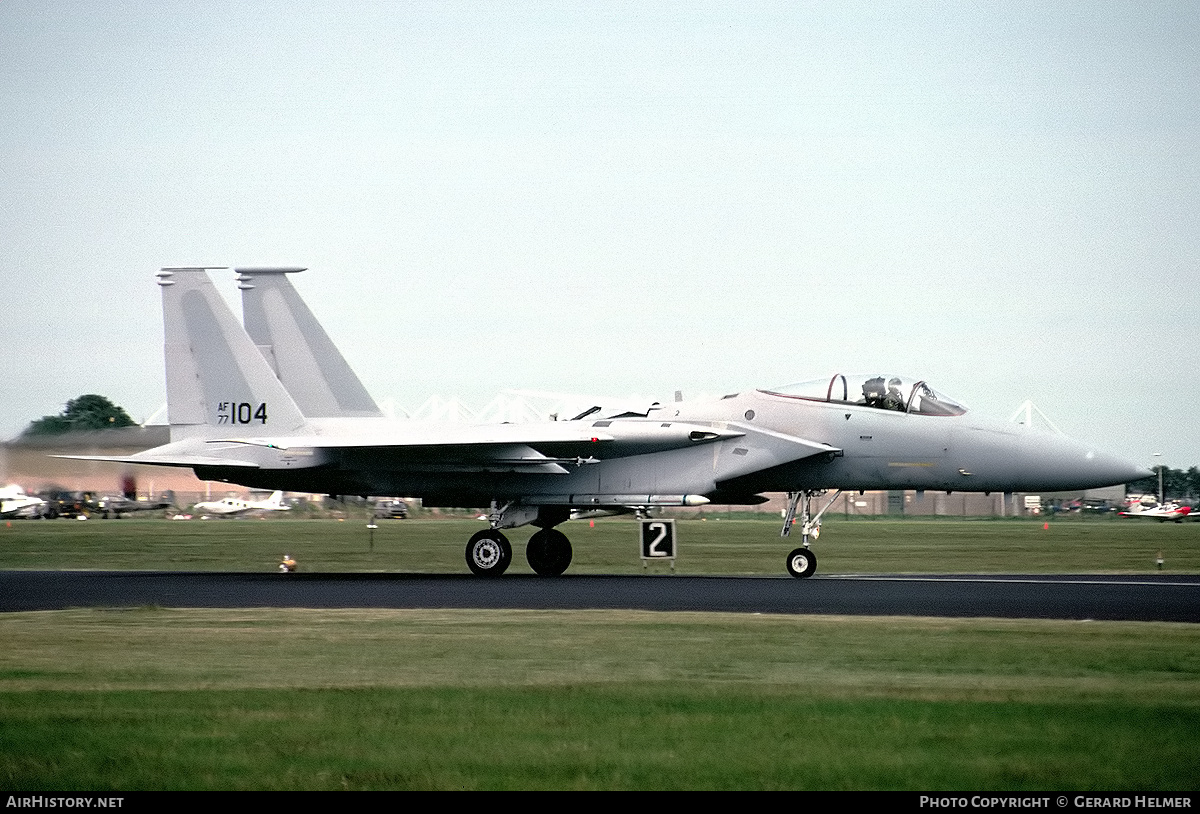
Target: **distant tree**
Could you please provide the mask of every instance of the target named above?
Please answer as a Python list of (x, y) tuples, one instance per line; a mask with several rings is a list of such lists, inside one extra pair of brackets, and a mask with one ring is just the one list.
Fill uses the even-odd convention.
[[(1185, 471), (1168, 467), (1162, 467), (1162, 482), (1165, 500), (1179, 499), (1190, 500), (1195, 499), (1200, 493), (1200, 470), (1194, 466)], [(1156, 471), (1154, 475), (1128, 484), (1129, 492), (1157, 495), (1159, 487), (1159, 476), (1155, 466)]]
[(92, 394), (87, 394), (68, 401), (61, 414), (53, 416), (45, 416), (30, 423), (24, 435), (48, 435), (59, 434), (75, 430), (90, 430), (133, 426), (137, 425), (124, 409), (103, 396)]

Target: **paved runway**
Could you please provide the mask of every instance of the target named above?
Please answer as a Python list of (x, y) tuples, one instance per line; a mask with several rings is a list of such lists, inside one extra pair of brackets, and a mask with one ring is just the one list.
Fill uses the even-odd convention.
[(515, 575), (486, 580), (468, 575), (345, 573), (296, 573), (0, 571), (0, 612), (89, 607), (184, 607), (425, 608), (622, 609), (808, 614), (1075, 619), (1200, 622), (1200, 576), (945, 576), (829, 575), (801, 581), (785, 577), (608, 576), (567, 575), (555, 578)]

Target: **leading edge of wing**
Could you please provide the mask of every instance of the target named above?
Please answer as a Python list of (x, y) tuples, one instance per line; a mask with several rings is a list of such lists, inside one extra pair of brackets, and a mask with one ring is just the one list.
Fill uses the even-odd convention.
[(192, 454), (163, 454), (163, 448), (159, 447), (142, 453), (137, 453), (127, 456), (77, 455), (57, 455), (49, 456), (63, 459), (149, 465), (186, 467), (209, 466), (259, 468), (260, 464), (256, 462), (221, 457)]

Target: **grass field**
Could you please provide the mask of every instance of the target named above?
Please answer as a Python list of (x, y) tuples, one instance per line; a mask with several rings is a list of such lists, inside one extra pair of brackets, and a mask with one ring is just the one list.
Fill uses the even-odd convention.
[[(125, 608), (0, 615), (0, 787), (12, 790), (258, 789), (636, 789), (1197, 790), (1200, 775), (1200, 626), (1175, 624), (868, 618), (595, 611), (213, 610)], [(281, 520), (187, 523), (124, 521), (19, 523), (0, 528), (0, 568), (272, 569), (285, 549), (310, 570), (466, 571), (462, 551), (471, 521), (400, 521), (379, 525), (372, 552), (364, 524)], [(820, 542), (821, 572), (930, 571), (1150, 572), (1161, 548), (1170, 572), (1197, 572), (1200, 524), (1159, 526), (1095, 521), (911, 521), (828, 522)], [(680, 523), (679, 573), (781, 573), (784, 549), (775, 523), (726, 519)], [(632, 523), (618, 520), (569, 525), (579, 572), (641, 573)], [(511, 535), (518, 552), (528, 534)]]
[[(471, 519), (380, 521), (372, 534), (363, 518), (345, 521), (272, 519), (175, 521), (137, 519), (73, 521), (14, 521), (0, 528), (0, 569), (273, 570), (284, 552), (293, 554), (307, 571), (385, 571), (467, 573), (463, 551), (468, 537), (486, 524)], [(833, 519), (824, 523), (821, 537), (814, 545), (821, 573), (1143, 573), (1155, 571), (1157, 554), (1162, 551), (1169, 573), (1200, 573), (1200, 523), (1144, 523), (1114, 519), (1008, 520)], [(800, 543), (797, 532), (790, 540), (781, 540), (779, 520), (721, 519), (679, 521), (677, 572), (692, 574), (783, 574), (785, 553)], [(636, 522), (616, 518), (563, 524), (575, 551), (570, 573), (641, 574)], [(508, 531), (514, 550), (512, 573), (532, 573), (522, 554), (532, 526)], [(669, 565), (660, 562), (650, 566), (664, 571)]]

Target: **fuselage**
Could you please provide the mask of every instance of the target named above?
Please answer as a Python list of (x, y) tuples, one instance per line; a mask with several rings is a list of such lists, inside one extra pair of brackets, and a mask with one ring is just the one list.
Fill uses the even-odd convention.
[(927, 489), (980, 492), (1001, 491), (1044, 491), (1091, 488), (1126, 482), (1145, 476), (1146, 470), (1063, 435), (997, 420), (965, 410), (957, 415), (916, 414), (857, 404), (815, 401), (754, 390), (723, 401), (748, 424), (825, 443), (841, 451), (830, 456), (807, 458), (736, 480), (738, 486), (755, 491), (797, 491), (807, 489)]
[[(536, 505), (598, 506), (684, 502), (688, 495), (723, 503), (755, 503), (759, 493), (821, 489), (921, 489), (983, 492), (1083, 489), (1127, 482), (1149, 472), (1065, 436), (972, 414), (964, 409), (954, 414), (923, 414), (841, 401), (821, 400), (754, 390), (714, 400), (673, 403), (644, 417), (587, 419), (569, 423), (588, 433), (626, 439), (626, 443), (565, 441), (538, 444), (538, 452), (572, 462), (545, 471), (478, 460), (478, 447), (424, 446), (417, 451), (402, 447), (268, 450), (239, 448), (239, 457), (254, 454), (258, 468), (196, 466), (198, 476), (258, 488), (338, 494), (398, 494), (423, 498), (431, 505), (486, 505), (491, 499)], [(364, 434), (377, 434), (390, 423), (386, 418), (334, 422), (321, 432), (336, 434), (352, 426)], [(681, 443), (671, 433), (683, 424), (697, 440)], [(708, 438), (694, 428), (706, 427), (722, 437)]]

